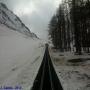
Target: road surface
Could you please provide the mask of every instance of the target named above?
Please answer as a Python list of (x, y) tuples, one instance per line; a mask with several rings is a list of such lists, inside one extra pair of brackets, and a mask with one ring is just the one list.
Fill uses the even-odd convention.
[(46, 48), (42, 63), (41, 64), (40, 68), (37, 75), (33, 84), (33, 86), (31, 90), (63, 90), (63, 89), (57, 75), (53, 66), (49, 53), (48, 48), (48, 44), (46, 44)]

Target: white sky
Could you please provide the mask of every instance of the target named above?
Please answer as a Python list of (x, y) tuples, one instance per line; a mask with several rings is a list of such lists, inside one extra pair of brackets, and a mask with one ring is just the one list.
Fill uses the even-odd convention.
[(61, 2), (61, 0), (0, 0), (1, 1), (5, 3), (8, 7), (10, 9), (17, 15), (19, 16), (22, 21), (26, 24), (26, 27), (27, 25), (29, 29), (36, 34), (37, 34), (37, 36), (43, 39), (47, 39), (48, 29), (48, 24), (51, 18), (55, 12)]

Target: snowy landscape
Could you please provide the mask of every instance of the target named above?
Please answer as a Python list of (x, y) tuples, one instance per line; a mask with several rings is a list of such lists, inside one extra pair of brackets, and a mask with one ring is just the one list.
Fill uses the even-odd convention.
[[(9, 10), (7, 8), (4, 4), (0, 3), (0, 88), (5, 86), (9, 86), (13, 87), (17, 86), (22, 87), (23, 90), (28, 90), (27, 88), (31, 89), (30, 88), (32, 85), (37, 72), (44, 54), (44, 42), (42, 40), (38, 39), (36, 35), (35, 34), (30, 32), (30, 31), (20, 20), (20, 19)], [(7, 14), (4, 14), (5, 13)]]
[[(11, 30), (8, 28), (2, 25), (0, 25), (0, 86), (14, 86), (14, 88), (17, 84), (17, 86), (21, 86), (23, 88), (29, 87), (30, 89), (30, 86), (34, 80), (36, 74), (40, 65), (44, 52), (44, 46), (40, 40), (36, 38), (28, 37), (26, 37), (26, 36), (19, 33), (15, 31)], [(25, 90), (24, 88), (23, 90)]]
[(50, 49), (50, 51), (54, 67), (55, 67), (57, 73), (62, 85), (64, 90), (90, 90), (90, 55), (84, 53), (83, 55), (76, 55), (72, 52), (73, 53), (69, 52), (61, 53), (60, 52), (53, 49)]
[[(21, 87), (21, 90), (29, 90), (32, 88), (33, 84), (34, 81), (40, 67), (45, 51), (45, 40), (40, 39), (37, 35), (30, 31), (25, 25), (19, 18), (18, 16), (17, 16), (11, 11), (7, 8), (5, 4), (1, 3), (0, 2), (0, 90), (1, 90), (1, 87), (7, 86), (16, 87), (16, 86)], [(84, 53), (83, 51), (82, 55), (75, 55), (75, 54), (72, 50), (72, 52), (67, 51), (63, 52), (60, 52), (60, 50), (55, 49), (52, 47), (52, 43), (50, 43), (49, 50), (49, 51), (53, 64), (54, 67), (64, 90), (90, 90), (90, 53)]]

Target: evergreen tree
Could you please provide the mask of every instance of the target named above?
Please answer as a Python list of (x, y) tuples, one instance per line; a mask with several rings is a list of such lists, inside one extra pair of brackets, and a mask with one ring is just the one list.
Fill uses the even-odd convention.
[(59, 49), (61, 51), (66, 51), (71, 49), (71, 43), (76, 49), (75, 53), (81, 54), (82, 52), (82, 50), (86, 52), (89, 52), (90, 44), (90, 1), (88, 0), (65, 0), (62, 5), (60, 5), (56, 13), (52, 18), (49, 25), (49, 34), (56, 49)]

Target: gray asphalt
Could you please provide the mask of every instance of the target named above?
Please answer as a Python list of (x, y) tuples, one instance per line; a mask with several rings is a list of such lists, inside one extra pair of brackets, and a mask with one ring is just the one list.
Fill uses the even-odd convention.
[(55, 70), (52, 63), (49, 53), (48, 48), (48, 44), (46, 44), (46, 48), (44, 56), (40, 67), (37, 75), (34, 81), (33, 86), (31, 90), (63, 90), (62, 86), (59, 80)]

